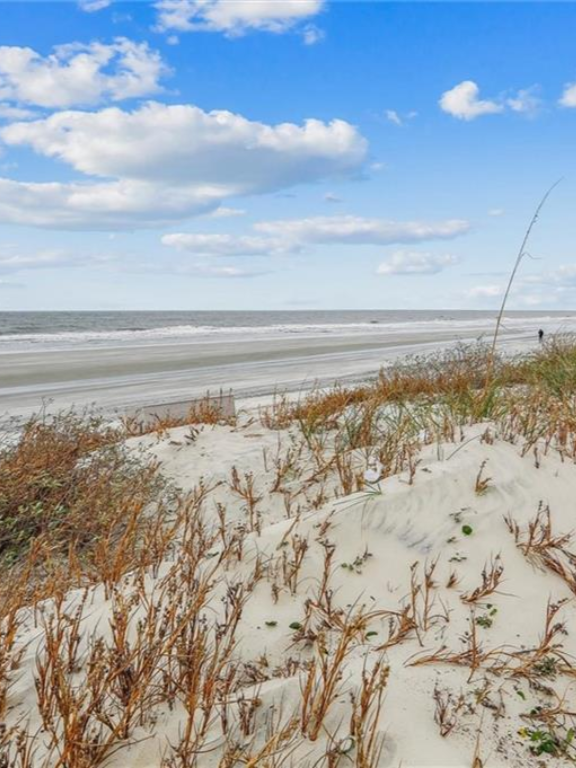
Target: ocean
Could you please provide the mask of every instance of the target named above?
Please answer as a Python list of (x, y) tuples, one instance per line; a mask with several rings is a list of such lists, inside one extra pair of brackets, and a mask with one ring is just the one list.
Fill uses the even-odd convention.
[[(462, 310), (295, 310), (291, 311), (131, 311), (71, 312), (0, 312), (0, 351), (85, 347), (174, 343), (260, 339), (289, 337), (362, 336), (374, 337), (405, 330), (418, 331), (424, 334), (470, 328), (484, 329), (487, 334), (494, 326), (496, 311)], [(560, 330), (564, 319), (568, 325), (576, 316), (576, 312), (532, 311), (506, 312), (505, 323), (511, 328), (532, 325), (556, 323)]]

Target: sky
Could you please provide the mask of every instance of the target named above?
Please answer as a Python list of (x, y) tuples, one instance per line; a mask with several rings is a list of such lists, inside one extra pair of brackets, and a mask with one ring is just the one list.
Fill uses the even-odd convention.
[(350, 0), (166, 0), (127, 3), (104, 0), (0, 2), (0, 310), (54, 310), (489, 309), (498, 307), (526, 227), (546, 190), (561, 178), (541, 213), (510, 297), (510, 309), (576, 310), (576, 2), (361, 2)]

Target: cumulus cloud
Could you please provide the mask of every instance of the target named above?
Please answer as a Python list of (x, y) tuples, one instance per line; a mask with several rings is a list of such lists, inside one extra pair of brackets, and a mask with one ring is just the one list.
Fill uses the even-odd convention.
[(336, 243), (362, 245), (386, 245), (396, 243), (406, 243), (440, 239), (450, 239), (466, 233), (470, 228), (469, 222), (456, 219), (430, 223), (419, 221), (400, 222), (383, 219), (366, 218), (349, 216), (314, 217), (303, 219), (262, 222), (255, 225), (255, 230), (272, 236), (281, 237), (286, 240), (311, 244)]
[(39, 120), (15, 123), (0, 130), (0, 138), (7, 146), (29, 146), (39, 154), (65, 162), (78, 172), (104, 180), (67, 183), (27, 183), (0, 179), (0, 221), (69, 228), (125, 228), (160, 225), (215, 210), (229, 197), (278, 191), (298, 184), (356, 173), (363, 163), (367, 150), (367, 143), (354, 127), (340, 119), (327, 123), (311, 119), (300, 125), (289, 123), (272, 126), (248, 120), (240, 115), (225, 111), (206, 112), (192, 105), (168, 105), (152, 102), (130, 112), (114, 107), (95, 112), (64, 111)]
[(4, 222), (51, 229), (88, 230), (117, 230), (164, 226), (183, 219), (209, 212), (220, 204), (220, 197), (211, 198), (210, 193), (192, 186), (171, 187), (152, 183), (130, 180), (123, 180), (107, 183), (26, 183), (0, 178), (0, 221)]
[(278, 239), (252, 236), (236, 236), (228, 234), (195, 234), (175, 233), (166, 235), (161, 238), (163, 244), (174, 247), (179, 250), (183, 250), (202, 255), (217, 256), (235, 256), (276, 255), (297, 252), (301, 247), (297, 244), (286, 242)]
[(473, 81), (468, 80), (460, 83), (453, 88), (443, 93), (439, 102), (441, 109), (445, 112), (461, 120), (469, 121), (483, 115), (501, 113), (504, 109), (504, 105), (491, 100), (484, 100), (479, 97), (479, 86)]
[(359, 167), (366, 154), (367, 144), (352, 125), (342, 120), (334, 120), (329, 124), (309, 118), (303, 125), (285, 123), (273, 126), (249, 120), (240, 115), (226, 111), (206, 112), (192, 105), (169, 105), (152, 102), (130, 112), (113, 107), (96, 112), (64, 111), (40, 120), (10, 125), (0, 131), (0, 138), (12, 146), (28, 145), (40, 154), (64, 161), (82, 173), (103, 177), (122, 176), (147, 180), (165, 180), (206, 185), (225, 194), (262, 192), (341, 173), (346, 174)]
[(377, 269), (377, 274), (390, 275), (431, 275), (439, 273), (448, 267), (458, 264), (460, 260), (456, 256), (447, 254), (445, 255), (437, 255), (430, 253), (405, 251), (401, 250), (394, 253), (389, 260), (380, 264)]
[(538, 87), (534, 86), (520, 90), (507, 97), (502, 96), (492, 100), (481, 99), (479, 87), (474, 81), (468, 80), (460, 83), (453, 88), (443, 93), (439, 101), (440, 108), (445, 112), (460, 120), (470, 121), (487, 114), (498, 114), (509, 110), (530, 117), (537, 113), (541, 104), (541, 100), (537, 95)]
[[(324, 0), (233, 0), (160, 0), (156, 5), (158, 16), (158, 29), (162, 31), (193, 32), (201, 31), (220, 32), (230, 37), (235, 37), (243, 35), (250, 31), (264, 31), (279, 34), (290, 30), (320, 13), (324, 5)], [(313, 40), (309, 39), (309, 43), (318, 41), (317, 32), (308, 32), (317, 37)]]
[(95, 105), (106, 99), (114, 101), (151, 95), (161, 90), (159, 80), (169, 72), (159, 54), (151, 49), (147, 43), (136, 43), (125, 38), (117, 38), (111, 45), (95, 42), (88, 44), (73, 43), (56, 47), (50, 55), (44, 56), (31, 48), (14, 46), (0, 46), (0, 101), (28, 104), (46, 108), (64, 108), (76, 105)]
[(570, 108), (576, 108), (576, 83), (569, 83), (565, 85), (563, 93), (558, 103), (562, 106)]

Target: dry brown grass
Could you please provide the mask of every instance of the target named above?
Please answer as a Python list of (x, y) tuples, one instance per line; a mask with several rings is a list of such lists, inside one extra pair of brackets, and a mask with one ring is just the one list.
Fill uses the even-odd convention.
[(545, 507), (541, 504), (535, 517), (523, 530), (509, 515), (505, 519), (508, 529), (514, 536), (516, 544), (525, 556), (541, 566), (548, 569), (560, 577), (572, 592), (576, 596), (576, 554), (568, 549), (573, 537), (571, 533), (558, 535), (553, 533), (551, 516), (549, 507)]
[[(338, 430), (342, 425), (342, 418), (346, 417), (342, 438), (348, 438), (349, 447), (366, 443), (375, 435), (375, 417), (382, 417), (382, 406), (403, 407), (405, 416), (416, 418), (425, 412), (429, 416), (428, 425), (449, 434), (454, 425), (442, 424), (444, 414), (457, 423), (463, 420), (467, 423), (487, 418), (508, 417), (530, 437), (541, 427), (541, 417), (546, 414), (549, 430), (560, 436), (561, 427), (560, 420), (568, 421), (568, 430), (572, 435), (575, 415), (571, 397), (576, 391), (576, 342), (571, 336), (557, 336), (530, 355), (514, 359), (495, 358), (493, 370), (490, 348), (484, 345), (461, 345), (434, 356), (421, 357), (383, 369), (375, 380), (357, 387), (313, 391), (294, 403), (283, 397), (277, 397), (271, 407), (262, 411), (260, 420), (270, 428), (284, 429), (296, 422), (308, 438), (322, 430)], [(530, 414), (533, 420), (522, 423), (522, 417)], [(549, 411), (552, 404), (556, 406), (556, 414)]]
[(166, 409), (166, 414), (161, 416), (157, 415), (152, 418), (143, 418), (138, 415), (125, 416), (122, 420), (122, 431), (125, 436), (131, 437), (154, 433), (165, 435), (169, 430), (177, 427), (202, 424), (211, 425), (225, 425), (232, 426), (236, 424), (236, 413), (229, 413), (229, 400), (231, 396), (221, 393), (219, 397), (207, 396), (200, 399), (191, 406), (184, 415), (174, 415), (170, 414), (168, 405)]
[(64, 565), (71, 578), (82, 575), (93, 581), (105, 580), (118, 566), (116, 559), (120, 554), (123, 569), (133, 565), (141, 552), (141, 544), (157, 521), (159, 512), (165, 513), (173, 500), (166, 484), (159, 476), (157, 465), (130, 452), (101, 421), (87, 414), (66, 413), (52, 417), (40, 415), (25, 423), (17, 441), (7, 440), (0, 450), (0, 569), (4, 574), (12, 568), (28, 569), (28, 582), (31, 587), (34, 573), (46, 586), (52, 574), (58, 573)]

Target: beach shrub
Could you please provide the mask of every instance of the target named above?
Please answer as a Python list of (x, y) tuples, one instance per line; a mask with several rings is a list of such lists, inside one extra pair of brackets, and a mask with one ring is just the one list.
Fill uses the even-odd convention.
[(10, 430), (3, 430), (4, 438), (0, 446), (0, 571), (17, 565), (33, 553), (36, 571), (45, 573), (52, 566), (72, 557), (77, 567), (86, 573), (97, 570), (96, 561), (103, 556), (112, 560), (121, 542), (126, 551), (123, 556), (128, 567), (137, 547), (138, 533), (146, 522), (147, 516), (159, 501), (164, 488), (156, 466), (128, 449), (116, 432), (105, 426), (102, 420), (88, 413), (67, 412), (51, 416), (43, 414), (34, 416), (15, 433), (13, 423)]

